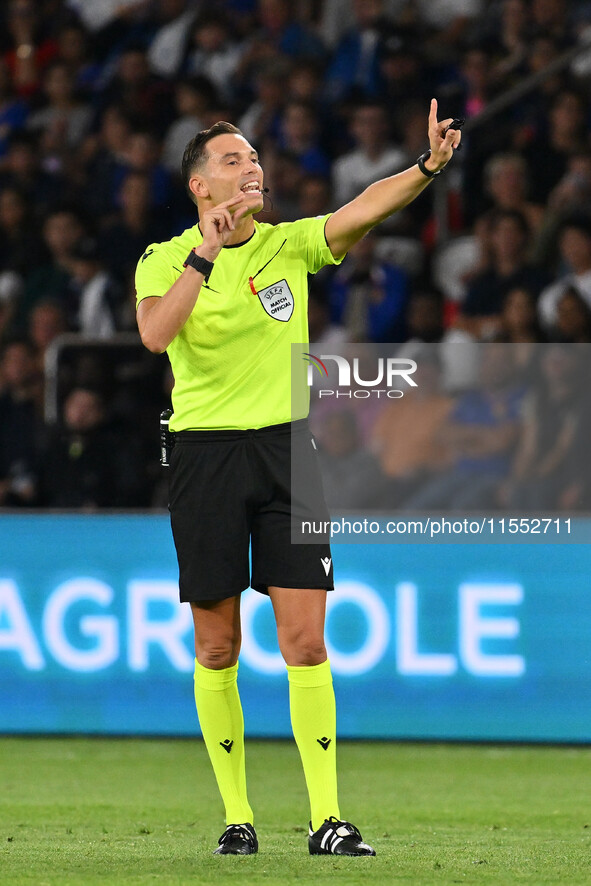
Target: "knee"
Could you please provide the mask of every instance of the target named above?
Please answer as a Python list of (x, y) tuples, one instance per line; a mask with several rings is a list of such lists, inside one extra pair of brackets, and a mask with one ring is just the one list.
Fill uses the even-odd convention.
[(320, 664), (326, 660), (327, 654), (323, 635), (315, 636), (308, 633), (298, 633), (285, 636), (279, 639), (281, 652), (286, 663), (291, 666), (312, 666)]
[(199, 664), (208, 669), (213, 670), (221, 670), (233, 666), (237, 662), (240, 649), (240, 641), (229, 640), (228, 642), (206, 643), (196, 643), (196, 657)]

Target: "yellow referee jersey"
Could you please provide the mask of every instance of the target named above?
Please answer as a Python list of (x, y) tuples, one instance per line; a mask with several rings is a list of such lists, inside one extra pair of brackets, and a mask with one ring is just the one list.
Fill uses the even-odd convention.
[[(244, 429), (265, 427), (303, 417), (291, 415), (291, 344), (308, 342), (307, 297), (307, 275), (329, 264), (338, 264), (327, 245), (324, 230), (328, 215), (275, 225), (255, 223), (255, 232), (247, 242), (221, 249), (208, 281), (203, 283), (195, 306), (186, 323), (167, 349), (174, 377), (172, 430), (203, 429)], [(164, 295), (183, 271), (183, 263), (192, 248), (202, 243), (200, 228), (196, 225), (167, 242), (150, 244), (138, 263), (136, 273), (136, 303), (147, 297)]]

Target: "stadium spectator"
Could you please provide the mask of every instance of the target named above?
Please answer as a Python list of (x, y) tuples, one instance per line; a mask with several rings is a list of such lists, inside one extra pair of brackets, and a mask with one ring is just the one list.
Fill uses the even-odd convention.
[(380, 34), (383, 30), (385, 9), (383, 0), (353, 0), (354, 23), (352, 28), (343, 35), (336, 48), (326, 74), (325, 97), (331, 102), (362, 96), (375, 99), (380, 89)]
[(70, 189), (67, 178), (63, 175), (64, 171), (48, 170), (42, 167), (42, 157), (37, 140), (33, 134), (22, 130), (15, 130), (10, 137), (7, 152), (2, 162), (0, 174), (0, 189), (9, 186), (20, 189), (38, 217), (52, 209), (60, 199), (64, 199)]
[(56, 59), (65, 64), (72, 79), (75, 94), (88, 100), (92, 99), (100, 88), (101, 79), (103, 75), (103, 66), (95, 60), (88, 33), (82, 25), (75, 20), (68, 20), (56, 33), (57, 46)]
[(272, 202), (272, 209), (268, 211), (266, 202), (264, 220), (274, 223), (293, 220), (298, 217), (297, 212), (297, 207), (302, 195), (301, 188), (305, 177), (297, 158), (287, 152), (272, 149), (265, 152), (266, 176), (270, 193), (269, 195)]
[(502, 210), (512, 210), (522, 213), (528, 224), (529, 231), (534, 234), (538, 231), (542, 223), (544, 215), (544, 207), (541, 202), (532, 202), (529, 198), (529, 186), (526, 163), (522, 156), (516, 153), (502, 153), (493, 155), (486, 164), (484, 171), (485, 190), (491, 201), (493, 209)]
[(500, 490), (500, 504), (518, 509), (538, 509), (560, 507), (580, 507), (582, 490), (589, 478), (588, 459), (581, 438), (588, 430), (589, 410), (584, 397), (583, 371), (586, 349), (554, 344), (545, 346), (541, 358), (541, 372), (538, 384), (527, 396), (524, 404), (519, 436), (510, 477)]
[(350, 341), (363, 342), (396, 342), (404, 340), (404, 314), (408, 291), (408, 275), (400, 268), (388, 262), (380, 260), (376, 254), (377, 236), (373, 231), (351, 248), (347, 264), (337, 270), (329, 285), (332, 319), (346, 328)]
[(87, 236), (76, 243), (70, 253), (70, 263), (72, 271), (72, 278), (69, 287), (73, 297), (72, 325), (85, 336), (106, 339), (113, 335), (116, 330), (131, 324), (125, 314), (125, 303), (122, 287), (109, 274), (105, 268), (97, 241)]
[(286, 97), (283, 82), (289, 71), (289, 66), (285, 62), (267, 63), (259, 68), (254, 78), (254, 100), (248, 105), (239, 119), (239, 127), (252, 142), (264, 145), (269, 138), (276, 142), (279, 130), (281, 110)]
[(381, 504), (384, 486), (384, 478), (375, 457), (362, 446), (357, 425), (355, 412), (341, 410), (330, 413), (323, 422), (321, 435), (318, 441), (320, 445), (319, 456), (324, 491), (328, 508), (334, 511), (361, 508), (375, 508)]
[(379, 97), (389, 107), (394, 108), (407, 104), (410, 99), (424, 107), (434, 89), (429, 69), (423, 58), (421, 41), (417, 28), (397, 27), (382, 40), (379, 59), (380, 80)]
[(37, 491), (36, 474), (41, 423), (39, 419), (40, 380), (31, 346), (26, 340), (15, 340), (4, 345), (0, 362), (0, 506), (25, 506), (34, 504)]
[(353, 29), (355, 24), (353, 5), (349, 0), (325, 0), (321, 5), (317, 27), (321, 37), (331, 55), (345, 33)]
[(526, 0), (503, 0), (499, 13), (499, 18), (494, 20), (486, 36), (488, 40), (494, 47), (494, 59), (492, 71), (492, 79), (495, 84), (501, 83), (505, 89), (511, 86), (525, 74), (528, 49), (528, 40), (530, 25), (529, 10)]
[[(349, 0), (323, 0), (319, 14), (318, 27), (320, 35), (332, 53), (343, 36), (355, 28), (356, 18), (356, 12), (355, 5)], [(407, 6), (407, 0), (385, 0), (380, 10), (380, 18), (389, 22), (396, 22), (405, 16), (405, 6)]]
[(88, 138), (80, 152), (85, 184), (83, 188), (84, 204), (90, 214), (99, 217), (115, 209), (118, 188), (126, 170), (128, 145), (132, 130), (131, 120), (120, 106), (113, 104), (105, 108), (101, 116), (98, 131)]
[(344, 327), (331, 321), (328, 296), (325, 289), (319, 283), (315, 277), (310, 283), (308, 302), (308, 322), (310, 347), (319, 346), (326, 348), (341, 348), (347, 341), (347, 333)]
[(40, 239), (35, 220), (31, 216), (32, 207), (21, 190), (15, 187), (8, 186), (0, 190), (0, 267), (3, 271), (10, 270), (18, 273), (22, 280), (47, 257), (40, 243)]
[(76, 11), (88, 29), (93, 33), (106, 30), (119, 20), (123, 27), (126, 21), (133, 21), (133, 16), (136, 10), (141, 10), (146, 4), (146, 0), (118, 0), (117, 4), (109, 0), (95, 0), (91, 3), (86, 0), (66, 0), (67, 6)]
[(314, 217), (319, 215), (323, 215), (330, 211), (332, 204), (332, 193), (330, 180), (320, 175), (306, 175), (301, 180), (297, 193), (297, 202), (296, 217)]
[(569, 287), (574, 287), (587, 304), (591, 306), (591, 219), (586, 215), (579, 214), (564, 218), (559, 236), (559, 254), (561, 266), (568, 271), (541, 291), (538, 306), (540, 321), (544, 329), (549, 330), (556, 322), (557, 306), (559, 300)]
[(208, 111), (217, 104), (217, 95), (214, 85), (204, 76), (198, 75), (193, 77), (182, 79), (176, 83), (174, 95), (176, 109), (178, 116), (168, 129), (164, 141), (162, 153), (162, 162), (165, 168), (173, 175), (180, 176), (179, 172), (185, 145), (192, 136), (206, 126), (204, 119)]
[(517, 102), (512, 116), (511, 125), (510, 143), (515, 150), (522, 151), (535, 142), (536, 138), (546, 137), (548, 125), (548, 111), (557, 96), (567, 83), (567, 78), (564, 73), (558, 69), (553, 74), (545, 74), (546, 70), (555, 62), (560, 53), (560, 48), (556, 41), (542, 32), (537, 35), (533, 35), (528, 44), (527, 65), (526, 74), (540, 75), (538, 85), (522, 100)]
[(444, 333), (443, 297), (433, 289), (413, 292), (406, 305), (404, 326), (408, 341), (412, 343), (422, 342), (431, 344), (441, 341)]
[(326, 176), (330, 174), (330, 162), (320, 142), (320, 123), (314, 105), (310, 102), (290, 100), (283, 109), (280, 121), (278, 140), (279, 147), (297, 158), (303, 172), (310, 175)]
[(451, 101), (453, 96), (454, 108), (459, 101), (460, 107), (457, 114), (467, 118), (474, 117), (483, 111), (492, 96), (494, 88), (492, 74), (492, 61), (490, 53), (485, 46), (467, 47), (462, 56), (460, 78), (456, 91), (447, 96), (447, 102)]
[(180, 70), (192, 23), (198, 11), (194, 4), (191, 0), (159, 0), (156, 11), (157, 16), (156, 30), (148, 48), (148, 59), (151, 70), (157, 75), (168, 78), (173, 77)]
[(192, 25), (190, 43), (182, 63), (182, 71), (187, 76), (204, 76), (210, 81), (225, 101), (233, 100), (233, 87), (234, 75), (239, 66), (244, 50), (243, 46), (233, 38), (229, 22), (222, 11), (201, 12)]
[(385, 107), (378, 103), (367, 103), (356, 106), (353, 112), (350, 127), (350, 132), (356, 145), (352, 151), (337, 159), (333, 166), (333, 182), (335, 201), (338, 205), (348, 202), (360, 193), (372, 182), (380, 178), (400, 171), (406, 163), (406, 157), (404, 151), (390, 141), (389, 122)]
[(144, 175), (149, 179), (151, 200), (153, 207), (161, 209), (170, 204), (173, 193), (173, 186), (171, 176), (161, 163), (161, 141), (154, 132), (147, 130), (137, 130), (129, 136), (125, 158), (125, 164), (114, 170), (114, 183), (117, 190), (128, 175), (133, 171)]
[[(454, 328), (445, 328), (445, 302), (442, 294), (435, 289), (414, 291), (406, 306), (405, 321), (407, 340), (396, 351), (397, 356), (422, 361), (426, 359), (436, 364), (431, 371), (436, 369), (439, 375), (438, 384), (442, 391), (449, 393), (466, 390), (472, 383), (478, 367), (478, 346), (469, 335)], [(428, 349), (425, 345), (433, 346)]]
[(0, 58), (0, 162), (7, 152), (10, 135), (23, 126), (27, 117), (29, 110), (28, 104), (22, 99), (15, 95), (11, 76), (6, 62)]
[[(482, 199), (482, 169), (492, 154), (504, 150), (509, 146), (513, 127), (510, 115), (497, 115), (472, 130), (466, 142), (466, 152), (463, 158), (462, 183), (462, 208), (464, 221), (472, 225), (485, 208)], [(461, 66), (457, 75), (440, 87), (445, 97), (445, 106), (450, 114), (468, 119), (477, 118), (485, 110), (494, 94), (495, 86), (493, 80), (491, 51), (487, 45), (480, 43), (463, 48)]]
[[(278, 81), (284, 86), (289, 71), (294, 63), (302, 61), (306, 63), (311, 60), (323, 61), (324, 48), (320, 40), (310, 27), (302, 20), (306, 15), (295, 16), (295, 7), (287, 0), (257, 0), (245, 48), (236, 77), (236, 95), (240, 101), (251, 97), (253, 89), (257, 89), (256, 81), (261, 71), (275, 69)], [(285, 73), (281, 73), (281, 69), (285, 69)]]
[(153, 211), (152, 192), (149, 177), (143, 172), (129, 172), (123, 181), (120, 188), (118, 198), (119, 211), (109, 218), (98, 237), (100, 253), (108, 269), (123, 286), (128, 281), (137, 263), (137, 257), (142, 251), (146, 243), (158, 242), (166, 237), (167, 227)]
[(65, 62), (59, 60), (51, 62), (44, 75), (42, 90), (46, 99), (46, 104), (30, 115), (27, 121), (27, 128), (40, 138), (44, 153), (56, 159), (60, 169), (67, 163), (71, 152), (79, 145), (90, 127), (92, 112), (90, 106), (79, 101), (75, 93), (75, 84), (73, 76)]
[(513, 210), (502, 210), (495, 213), (493, 217), (491, 235), (491, 261), (489, 267), (472, 279), (464, 301), (460, 308), (461, 313), (456, 322), (456, 326), (469, 332), (477, 338), (493, 338), (499, 330), (499, 317), (504, 296), (510, 290), (516, 287), (526, 287), (537, 295), (549, 278), (545, 272), (529, 263), (527, 259), (529, 229), (523, 214)]
[(7, 341), (11, 336), (14, 329), (14, 319), (16, 314), (18, 301), (22, 295), (23, 287), (23, 283), (22, 279), (16, 272), (8, 270), (0, 271), (0, 343)]
[(549, 256), (553, 255), (556, 250), (556, 243), (559, 239), (560, 231), (565, 219), (577, 215), (582, 215), (587, 211), (591, 201), (591, 150), (575, 152), (569, 157), (566, 171), (556, 186), (549, 195), (546, 207), (543, 226), (537, 237), (535, 244), (535, 255), (539, 261), (547, 261)]
[(139, 45), (125, 47), (117, 60), (114, 74), (108, 85), (101, 93), (101, 109), (115, 103), (120, 106), (126, 116), (138, 127), (149, 127), (163, 135), (174, 118), (171, 85), (152, 74), (149, 67), (145, 49)]
[(488, 344), (481, 352), (480, 375), (473, 389), (459, 395), (442, 429), (440, 438), (450, 453), (450, 466), (445, 472), (429, 480), (404, 503), (409, 510), (426, 510), (448, 508), (452, 510), (479, 509), (493, 506), (501, 483), (509, 473), (512, 456), (517, 436), (522, 390), (520, 386), (515, 384), (511, 348), (501, 344)]
[(467, 288), (472, 280), (490, 267), (492, 260), (491, 235), (492, 221), (491, 214), (487, 213), (476, 218), (475, 224), (467, 229), (472, 231), (453, 238), (436, 247), (433, 253), (431, 275), (435, 287), (441, 290), (445, 298), (445, 322), (447, 327), (453, 325), (466, 294)]
[(54, 299), (63, 305), (66, 314), (70, 312), (68, 292), (72, 277), (72, 251), (74, 246), (81, 238), (85, 232), (81, 218), (72, 208), (60, 208), (50, 213), (44, 221), (42, 232), (44, 242), (49, 252), (49, 260), (30, 273), (26, 278), (23, 299), (19, 306), (18, 321), (21, 328), (26, 324), (28, 315), (35, 304), (42, 299)]
[(418, 364), (414, 377), (418, 386), (406, 392), (401, 400), (388, 400), (377, 419), (371, 434), (371, 449), (378, 458), (385, 480), (380, 503), (385, 508), (404, 507), (405, 502), (421, 487), (426, 486), (433, 477), (438, 476), (449, 465), (450, 451), (443, 445), (442, 432), (453, 405), (453, 399), (442, 391), (442, 370), (436, 347), (421, 347), (412, 354)]
[(573, 37), (572, 25), (569, 19), (568, 8), (565, 0), (531, 0), (531, 13), (532, 25), (534, 32), (542, 33), (549, 36), (561, 46), (567, 46)]
[(547, 207), (549, 213), (571, 213), (582, 210), (588, 207), (591, 196), (591, 150), (584, 150), (570, 155), (565, 173), (558, 183), (549, 195)]
[(544, 338), (538, 322), (535, 293), (525, 287), (519, 286), (509, 290), (503, 298), (499, 319), (499, 328), (494, 341), (509, 343), (531, 343), (542, 342)]
[(425, 30), (427, 50), (431, 57), (441, 61), (446, 60), (454, 61), (454, 52), (458, 47), (466, 42), (465, 38), (471, 24), (476, 21), (484, 10), (483, 0), (418, 0), (412, 4), (410, 13)]
[(42, 504), (49, 507), (94, 511), (99, 508), (121, 506), (128, 503), (128, 494), (136, 474), (126, 443), (121, 434), (109, 426), (107, 410), (102, 396), (97, 390), (76, 388), (67, 395), (63, 408), (63, 425), (50, 432), (41, 460), (39, 496)]
[(540, 343), (545, 342), (546, 338), (538, 321), (535, 296), (528, 288), (516, 287), (505, 294), (501, 310), (499, 328), (493, 341), (512, 345), (512, 357), (516, 381), (521, 381), (528, 387), (539, 374), (539, 360), (541, 353)]
[[(297, 101), (320, 103), (322, 102), (322, 88), (323, 84), (322, 67), (320, 63), (309, 60), (307, 61), (299, 61), (298, 64), (293, 66), (289, 73), (287, 86), (289, 99)], [(327, 111), (329, 110), (327, 106), (323, 104), (323, 109)]]
[(39, 5), (31, 0), (9, 0), (6, 24), (11, 46), (4, 58), (12, 77), (13, 85), (16, 93), (23, 98), (28, 98), (38, 90), (46, 67), (58, 52), (56, 42), (43, 34), (44, 23)]
[(551, 334), (551, 340), (561, 342), (582, 343), (591, 342), (591, 308), (574, 286), (569, 286), (560, 297), (556, 307), (556, 322)]
[(310, 27), (297, 18), (295, 6), (288, 0), (257, 0), (257, 13), (260, 29), (256, 36), (258, 40), (277, 51), (287, 59), (306, 60), (322, 60), (325, 50), (321, 41)]
[(554, 98), (547, 119), (547, 132), (538, 133), (544, 137), (544, 150), (540, 153), (538, 140), (533, 140), (523, 153), (529, 168), (536, 171), (536, 198), (545, 203), (548, 199), (551, 192), (565, 174), (570, 155), (589, 149), (589, 137), (586, 120), (588, 108), (588, 103), (577, 89), (562, 89)]
[(34, 305), (29, 315), (27, 330), (28, 338), (34, 349), (36, 364), (39, 372), (43, 372), (46, 352), (50, 344), (60, 335), (68, 331), (68, 325), (66, 312), (62, 303), (47, 298), (43, 298)]

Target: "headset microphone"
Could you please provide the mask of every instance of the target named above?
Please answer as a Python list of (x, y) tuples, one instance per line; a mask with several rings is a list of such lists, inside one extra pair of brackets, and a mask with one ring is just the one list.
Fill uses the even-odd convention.
[(261, 212), (267, 212), (273, 210), (273, 202), (270, 196), (268, 196), (269, 194), (269, 190), (271, 190), (267, 187), (264, 187), (261, 189), (263, 196), (267, 196), (267, 198), (269, 201), (270, 205), (270, 209), (264, 210), (266, 209), (262, 209)]

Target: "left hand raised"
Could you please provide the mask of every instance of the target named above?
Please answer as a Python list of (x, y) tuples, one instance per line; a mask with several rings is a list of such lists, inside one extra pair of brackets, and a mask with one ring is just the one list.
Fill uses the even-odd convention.
[(461, 131), (450, 129), (444, 136), (444, 131), (451, 123), (454, 118), (448, 118), (438, 123), (437, 118), (438, 103), (436, 99), (432, 99), (430, 107), (428, 133), (431, 151), (431, 156), (427, 162), (428, 168), (437, 171), (443, 168), (451, 159), (454, 150), (458, 148), (461, 140)]

